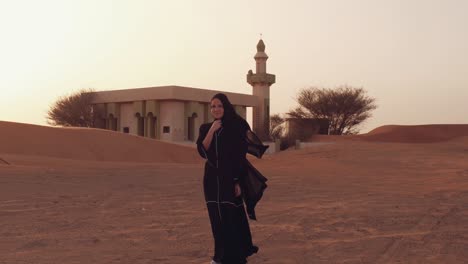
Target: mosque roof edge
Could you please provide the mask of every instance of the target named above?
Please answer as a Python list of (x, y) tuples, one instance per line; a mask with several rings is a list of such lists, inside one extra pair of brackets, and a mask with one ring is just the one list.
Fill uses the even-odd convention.
[(256, 96), (247, 94), (237, 93), (215, 90), (188, 87), (174, 85), (164, 86), (114, 90), (92, 92), (96, 95), (92, 104), (126, 102), (148, 100), (167, 100), (190, 101), (204, 102), (208, 103), (214, 94), (219, 93), (225, 93), (234, 105), (249, 106), (256, 106), (257, 102)]

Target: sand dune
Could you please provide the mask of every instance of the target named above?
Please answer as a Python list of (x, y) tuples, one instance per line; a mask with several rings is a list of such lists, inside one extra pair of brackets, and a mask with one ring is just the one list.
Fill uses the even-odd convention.
[[(197, 163), (201, 162), (195, 150), (186, 146), (105, 130), (86, 128), (59, 128), (0, 121), (0, 155), (0, 165), (11, 163), (5, 158), (5, 154), (24, 155), (40, 157), (80, 160), (134, 162), (164, 162), (187, 163)], [(405, 126), (390, 125), (377, 128), (366, 134), (351, 136), (333, 136), (315, 135), (310, 141), (318, 142), (369, 141), (404, 143), (431, 143), (449, 140), (459, 137), (468, 136), (468, 125), (433, 125)]]
[[(172, 263), (209, 263), (213, 242), (202, 189), (203, 164), (193, 149), (106, 131), (87, 129), (59, 129), (1, 122), (0, 127), (0, 157), (13, 164), (0, 163), (0, 263), (97, 263), (167, 264)], [(250, 221), (254, 241), (260, 248), (260, 253), (249, 258), (249, 264), (410, 263), (466, 263), (468, 256), (468, 139), (458, 127), (448, 126), (453, 132), (424, 130), (428, 145), (404, 134), (409, 129), (391, 126), (377, 129), (368, 135), (372, 140), (343, 140), (306, 149), (286, 151), (251, 161), (268, 179), (269, 186), (257, 207), (258, 222)], [(126, 156), (126, 148), (139, 150), (151, 156), (154, 162), (141, 163), (141, 154)], [(157, 163), (162, 160), (187, 162), (183, 163)], [(384, 145), (375, 139), (387, 141)], [(171, 153), (168, 159), (163, 152)], [(109, 155), (114, 161), (102, 156)]]
[(106, 130), (86, 128), (59, 128), (0, 121), (0, 153), (46, 157), (51, 157), (82, 160), (107, 161), (138, 162), (164, 162), (187, 163), (195, 163), (200, 162), (197, 154), (193, 148), (183, 146), (170, 143)]
[(342, 136), (324, 135), (315, 135), (308, 141), (315, 142), (332, 142), (355, 141), (391, 142), (398, 143), (432, 143), (445, 141), (460, 137), (468, 136), (468, 124), (442, 124), (438, 125), (387, 125), (376, 128), (367, 133), (358, 135), (346, 135)]
[(365, 140), (370, 141), (400, 142), (405, 143), (430, 143), (444, 141), (459, 137), (468, 136), (468, 124), (441, 124), (439, 125), (414, 125), (410, 126), (394, 125), (388, 125), (379, 127), (366, 134), (360, 135), (359, 137)]

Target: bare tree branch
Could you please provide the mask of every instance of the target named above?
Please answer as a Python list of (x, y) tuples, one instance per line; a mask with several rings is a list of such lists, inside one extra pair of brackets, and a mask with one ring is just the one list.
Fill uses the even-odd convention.
[(347, 134), (355, 134), (359, 132), (357, 128), (362, 122), (371, 117), (371, 111), (376, 109), (375, 99), (368, 96), (366, 91), (362, 88), (355, 88), (347, 85), (343, 85), (334, 89), (313, 87), (306, 89), (302, 89), (298, 94), (296, 100), (300, 106), (288, 112), (287, 115), (292, 118), (327, 118), (330, 122), (330, 134), (336, 135)]
[(94, 93), (93, 95), (94, 89), (82, 89), (67, 96), (60, 97), (50, 108), (46, 117), (48, 124), (55, 126), (64, 126), (87, 127), (94, 127), (95, 118), (98, 114), (96, 109), (93, 108), (92, 104)]

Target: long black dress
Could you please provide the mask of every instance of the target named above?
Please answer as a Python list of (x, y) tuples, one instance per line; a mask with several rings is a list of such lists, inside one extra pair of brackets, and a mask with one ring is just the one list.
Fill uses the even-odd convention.
[(258, 247), (254, 246), (252, 242), (252, 238), (244, 206), (242, 196), (235, 197), (234, 184), (241, 181), (243, 177), (247, 174), (246, 158), (245, 158), (248, 148), (248, 144), (246, 140), (246, 132), (250, 130), (248, 123), (242, 119), (239, 123), (234, 126), (224, 126), (214, 133), (212, 141), (209, 148), (205, 149), (202, 143), (213, 123), (209, 123), (201, 125), (197, 142), (197, 148), (201, 156), (206, 159), (203, 183), (205, 199), (211, 224), (215, 245), (213, 260), (226, 264), (233, 263), (233, 264), (246, 263), (246, 258), (254, 253), (258, 252)]

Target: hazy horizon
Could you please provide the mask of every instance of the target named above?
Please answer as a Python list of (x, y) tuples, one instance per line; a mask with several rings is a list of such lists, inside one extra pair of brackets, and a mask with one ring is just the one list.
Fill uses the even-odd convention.
[(296, 106), (294, 98), (300, 89), (312, 86), (333, 88), (344, 84), (366, 89), (369, 96), (376, 98), (378, 107), (371, 118), (362, 126), (361, 133), (382, 125), (393, 124), (407, 125), (468, 123), (468, 34), (466, 30), (468, 2), (459, 0), (443, 1), (436, 0), (390, 1), (246, 1), (224, 2), (211, 0), (203, 1), (173, 1), (0, 1), (0, 27), (2, 34), (0, 45), (0, 90), (0, 120), (46, 125), (46, 114), (50, 105), (61, 96), (86, 88), (93, 88), (99, 91), (145, 87), (175, 85), (251, 94), (251, 87), (246, 81), (247, 70), (255, 68), (254, 54), (261, 32), (269, 58), (266, 71), (276, 75), (277, 81), (271, 88), (271, 114), (283, 113)]

